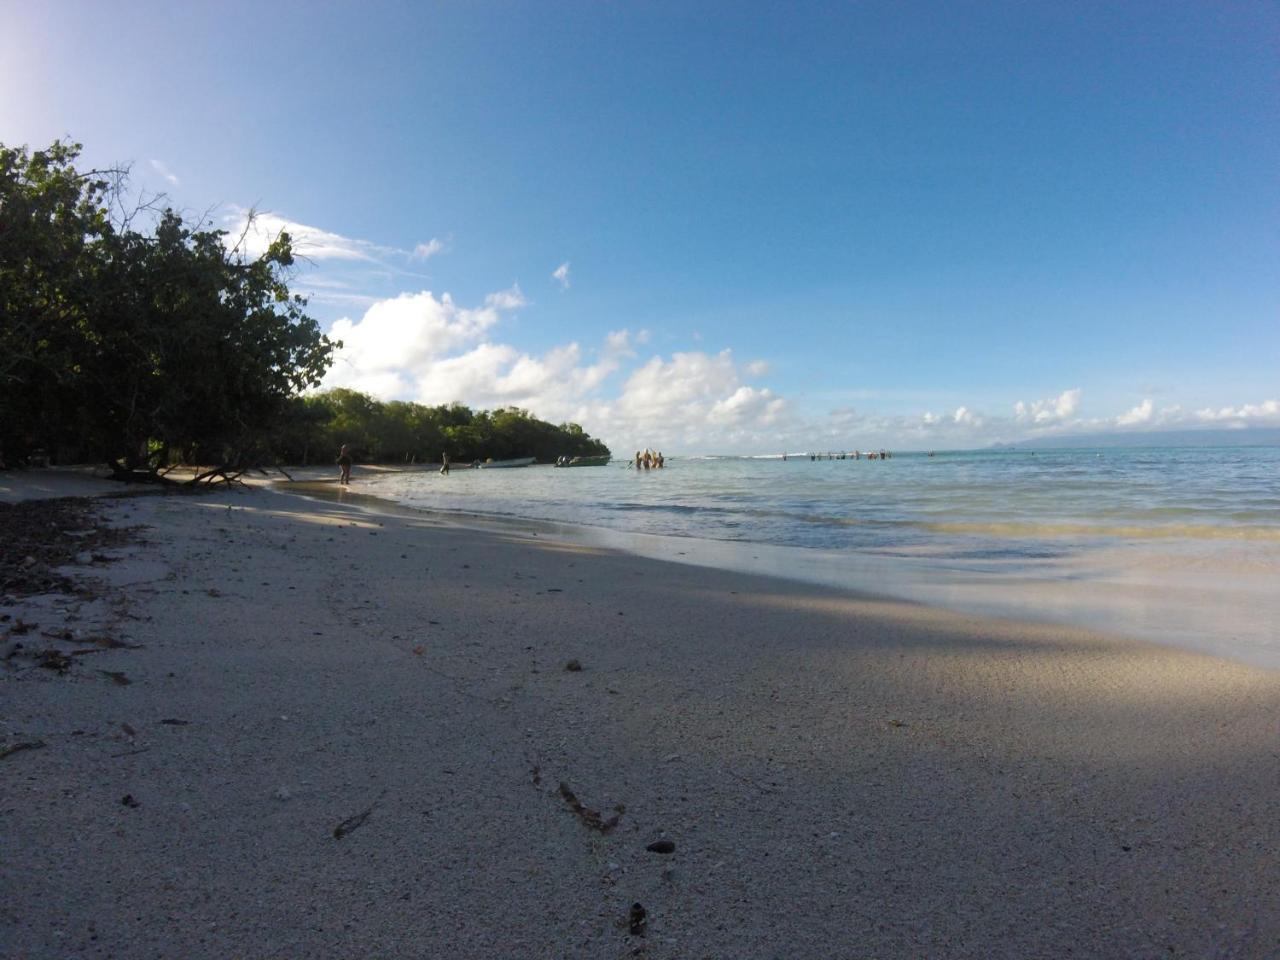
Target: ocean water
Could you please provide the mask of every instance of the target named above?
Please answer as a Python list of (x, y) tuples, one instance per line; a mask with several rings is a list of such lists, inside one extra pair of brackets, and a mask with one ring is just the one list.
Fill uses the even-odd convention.
[(671, 458), (664, 470), (637, 471), (618, 461), (605, 467), (562, 469), (542, 465), (523, 469), (392, 473), (358, 483), (359, 491), (419, 509), (478, 518), (539, 521), (557, 525), (559, 533), (653, 556), (758, 572), (911, 599), (964, 611), (1064, 622), (1188, 647), (1280, 668), (1280, 447), (1201, 448), (951, 452), (896, 455), (886, 460), (811, 460), (808, 456)]

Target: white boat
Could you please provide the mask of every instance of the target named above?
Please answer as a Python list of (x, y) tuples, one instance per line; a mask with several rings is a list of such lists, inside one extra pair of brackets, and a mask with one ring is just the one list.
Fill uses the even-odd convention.
[(526, 467), (535, 463), (536, 458), (532, 457), (522, 458), (503, 460), (488, 460), (477, 464), (478, 468), (483, 469), (506, 468)]

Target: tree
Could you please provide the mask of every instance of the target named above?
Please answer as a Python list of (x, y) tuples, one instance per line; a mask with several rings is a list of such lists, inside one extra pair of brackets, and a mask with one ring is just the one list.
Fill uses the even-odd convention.
[(0, 303), (6, 320), (0, 331), (0, 399), (4, 413), (0, 438), (15, 447), (72, 443), (113, 463), (119, 475), (155, 474), (170, 461), (214, 463), (225, 473), (270, 458), (271, 427), (288, 412), (290, 398), (319, 384), (336, 347), (305, 312), (305, 300), (289, 292), (287, 281), (293, 259), (290, 238), (282, 232), (262, 255), (250, 259), (239, 245), (227, 246), (224, 232), (190, 226), (173, 210), (163, 210), (149, 235), (134, 230), (128, 221), (114, 229), (107, 216), (109, 182), (97, 173), (78, 174), (74, 167), (79, 145), (55, 143), (48, 151), (0, 148)]
[(78, 172), (73, 164), (81, 151), (79, 144), (56, 141), (48, 149), (34, 152), (0, 145), (0, 443), (20, 456), (33, 447), (53, 448), (60, 426), (76, 422), (87, 406), (76, 389), (94, 288), (104, 269), (104, 242), (112, 233), (107, 206), (108, 179), (101, 171)]

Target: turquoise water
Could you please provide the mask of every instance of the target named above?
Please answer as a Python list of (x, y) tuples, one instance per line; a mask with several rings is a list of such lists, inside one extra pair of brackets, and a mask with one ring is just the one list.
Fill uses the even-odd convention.
[(417, 507), (568, 522), (625, 531), (834, 550), (889, 551), (922, 549), (956, 555), (1047, 556), (1091, 542), (1141, 538), (1280, 540), (1280, 447), (1207, 449), (1072, 450), (1043, 453), (981, 452), (899, 455), (886, 460), (826, 460), (722, 457), (669, 460), (666, 469), (638, 472), (619, 462), (599, 468), (456, 471), (446, 478), (429, 473), (373, 480), (370, 490)]
[(1027, 451), (991, 451), (896, 455), (886, 460), (714, 457), (669, 459), (666, 469), (638, 473), (622, 461), (605, 467), (564, 469), (456, 470), (448, 477), (425, 471), (395, 472), (358, 481), (357, 491), (428, 511), (498, 520), (543, 521), (556, 525), (556, 534), (677, 562), (722, 567), (888, 595), (963, 611), (1064, 623), (1178, 645), (1280, 669), (1280, 447)]

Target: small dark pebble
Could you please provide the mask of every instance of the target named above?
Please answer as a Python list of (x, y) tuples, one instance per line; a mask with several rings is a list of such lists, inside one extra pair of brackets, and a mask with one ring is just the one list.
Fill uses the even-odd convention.
[(647, 916), (646, 911), (642, 904), (637, 902), (632, 904), (628, 917), (630, 934), (634, 936), (644, 936), (646, 931), (646, 922)]
[(160, 723), (164, 725), (169, 725), (178, 726), (189, 725), (190, 721), (184, 719), (172, 718), (161, 719)]
[(566, 663), (565, 670), (571, 672), (580, 672), (583, 668), (578, 659), (572, 659)]
[(651, 852), (662, 854), (669, 854), (675, 851), (675, 845), (673, 841), (666, 839), (662, 839), (649, 844), (646, 849)]
[(140, 802), (134, 798), (132, 794), (127, 794), (120, 799), (122, 805), (131, 808), (136, 808), (140, 806)]

